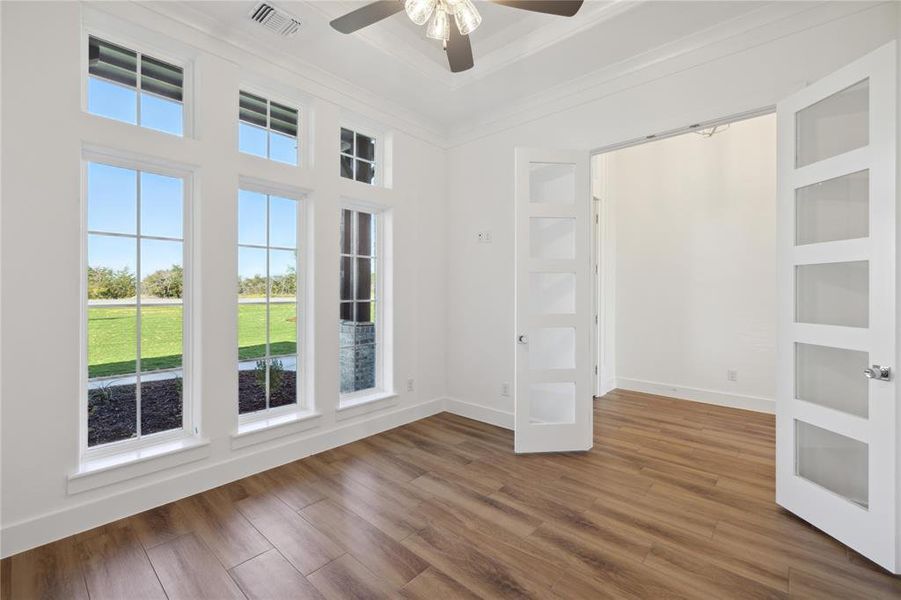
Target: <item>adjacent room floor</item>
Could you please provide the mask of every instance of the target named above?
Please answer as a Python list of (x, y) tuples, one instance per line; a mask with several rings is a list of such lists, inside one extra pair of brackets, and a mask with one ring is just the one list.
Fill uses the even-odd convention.
[(448, 414), (439, 415), (312, 457), (11, 557), (2, 562), (2, 598), (375, 598), (379, 597), (694, 598), (898, 598), (901, 581), (778, 507), (774, 504), (774, 421), (773, 416), (616, 390), (596, 402), (594, 450), (585, 454), (514, 456), (512, 432)]

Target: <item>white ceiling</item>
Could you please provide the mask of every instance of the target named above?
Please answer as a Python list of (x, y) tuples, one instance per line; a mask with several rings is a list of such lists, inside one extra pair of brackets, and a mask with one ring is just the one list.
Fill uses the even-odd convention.
[(440, 43), (430, 39), (402, 12), (351, 35), (338, 34), (327, 22), (367, 2), (363, 1), (309, 0), (305, 1), (274, 0), (269, 2), (302, 21), (300, 32), (292, 38), (281, 38), (248, 20), (255, 1), (211, 1), (147, 3), (155, 9), (277, 61), (296, 61), (298, 68), (319, 70), (363, 88), (374, 95), (413, 112), (447, 131), (476, 114), (484, 114), (580, 80), (588, 75), (704, 36), (716, 36), (718, 30), (756, 13), (774, 9), (778, 2), (748, 1), (686, 1), (588, 0), (575, 17), (565, 18), (514, 9), (476, 0), (484, 22), (471, 36), (476, 67), (464, 73), (450, 74)]

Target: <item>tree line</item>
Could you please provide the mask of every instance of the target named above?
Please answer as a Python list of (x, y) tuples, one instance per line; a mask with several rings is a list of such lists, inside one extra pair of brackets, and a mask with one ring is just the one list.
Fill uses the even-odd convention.
[[(117, 270), (107, 267), (92, 267), (88, 266), (88, 299), (124, 299), (136, 297), (137, 276), (127, 268)], [(156, 271), (146, 276), (141, 282), (142, 295), (160, 298), (181, 298), (183, 294), (183, 267), (174, 264), (171, 268)], [(238, 279), (239, 294), (245, 296), (266, 296), (266, 276), (258, 275)], [(287, 274), (271, 277), (271, 294), (280, 296), (296, 294), (296, 274), (292, 268)]]
[[(137, 280), (136, 275), (128, 268), (116, 270), (108, 267), (89, 267), (87, 275), (88, 283), (88, 299), (121, 299), (132, 298), (136, 296)], [(181, 298), (183, 293), (183, 267), (174, 264), (171, 268), (158, 270), (146, 276), (141, 282), (142, 294), (149, 296), (163, 298)]]

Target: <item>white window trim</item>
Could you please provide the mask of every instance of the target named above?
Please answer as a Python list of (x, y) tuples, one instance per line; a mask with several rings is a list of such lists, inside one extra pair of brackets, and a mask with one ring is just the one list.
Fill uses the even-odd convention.
[(236, 137), (237, 143), (236, 149), (239, 155), (265, 161), (288, 168), (308, 169), (312, 164), (312, 157), (309, 156), (311, 148), (307, 136), (310, 113), (307, 102), (297, 98), (276, 93), (269, 88), (253, 84), (241, 83), (238, 88), (237, 102), (235, 106), (236, 116), (236, 128), (240, 127), (240, 122), (263, 130), (260, 126), (245, 122), (240, 120), (240, 92), (246, 92), (266, 99), (269, 104), (267, 104), (267, 121), (268, 123), (271, 101), (298, 110), (297, 153), (297, 161), (294, 165), (269, 158), (269, 145), (268, 132), (273, 130), (268, 126), (264, 129), (267, 133), (267, 156), (265, 157), (239, 151), (240, 139)]
[(322, 414), (311, 410), (301, 410), (278, 415), (271, 415), (267, 418), (252, 421), (239, 425), (238, 430), (231, 435), (231, 449), (237, 449), (310, 430), (320, 426)]
[[(310, 320), (307, 315), (312, 304), (307, 285), (307, 272), (310, 267), (307, 241), (309, 234), (306, 215), (308, 199), (306, 194), (299, 190), (243, 177), (239, 181), (238, 189), (291, 199), (297, 201), (296, 222), (296, 251), (298, 256), (295, 306), (297, 315), (296, 326), (297, 395), (295, 404), (272, 408), (244, 414), (239, 413), (239, 399), (236, 394), (234, 412), (237, 416), (236, 429), (232, 439), (264, 430), (319, 416), (313, 404), (313, 372), (311, 342), (314, 338)], [(235, 243), (235, 264), (237, 265), (240, 245)], [(248, 445), (233, 441), (234, 448)], [(234, 349), (238, 350), (238, 339)]]
[[(339, 147), (339, 154), (338, 175), (341, 181), (351, 181), (369, 187), (386, 187), (384, 174), (385, 154), (385, 150), (384, 135), (380, 132), (360, 124), (352, 122), (346, 122), (342, 121), (339, 125), (338, 131)], [(372, 139), (375, 146), (375, 151), (374, 160), (370, 161), (341, 151), (340, 145), (341, 133), (341, 129), (346, 129), (351, 131), (355, 134), (361, 134)], [(354, 178), (348, 178), (341, 175), (340, 166), (340, 158), (344, 156), (350, 157), (354, 160), (361, 160), (369, 163), (373, 165), (375, 174), (373, 182), (371, 184), (359, 181)], [(356, 142), (356, 135), (354, 137), (354, 151)], [(353, 163), (354, 174), (355, 176), (355, 163)], [(374, 209), (361, 209), (371, 211)]]
[(145, 448), (136, 448), (130, 451), (97, 458), (80, 464), (77, 470), (67, 476), (67, 493), (71, 495), (94, 489), (207, 458), (210, 456), (210, 441), (196, 436), (188, 438), (183, 438)]
[[(376, 316), (376, 387), (345, 393), (340, 392), (340, 366), (339, 370), (339, 395), (337, 411), (347, 410), (354, 407), (395, 397), (392, 374), (393, 360), (393, 339), (388, 335), (393, 319), (391, 284), (392, 278), (390, 249), (391, 241), (391, 211), (383, 207), (369, 203), (344, 199), (339, 206), (339, 224), (343, 210), (360, 211), (373, 214), (376, 218), (376, 288), (375, 292)], [(335, 266), (340, 270), (340, 259), (343, 255), (339, 249), (339, 264)], [(339, 283), (338, 305), (342, 303)], [(340, 331), (339, 334), (339, 356), (335, 358), (340, 362)]]
[[(194, 173), (189, 169), (164, 162), (147, 160), (116, 151), (96, 148), (85, 148), (82, 153), (81, 170), (81, 240), (79, 320), (80, 359), (79, 376), (79, 473), (106, 458), (117, 466), (130, 465), (129, 456), (138, 458), (149, 453), (142, 450), (166, 446), (200, 439), (199, 407), (193, 400), (199, 397), (193, 365), (195, 329), (193, 297), (194, 270), (193, 223), (194, 199)], [(183, 264), (184, 275), (182, 304), (183, 308), (182, 403), (182, 428), (146, 435), (139, 438), (122, 440), (92, 447), (88, 447), (88, 332), (87, 327), (89, 303), (87, 298), (88, 236), (87, 216), (88, 206), (87, 169), (90, 162), (181, 178), (183, 182)], [(136, 418), (140, 421), (140, 414), (136, 412)]]
[[(118, 31), (94, 25), (84, 25), (81, 32), (81, 107), (84, 114), (94, 118), (115, 122), (125, 126), (135, 127), (140, 130), (179, 139), (194, 138), (194, 103), (193, 95), (194, 69), (192, 61), (170, 54), (165, 50), (153, 45), (147, 44), (142, 40), (134, 36), (124, 35)], [(137, 122), (133, 124), (88, 112), (88, 83), (91, 77), (89, 73), (89, 53), (88, 46), (90, 37), (95, 37), (121, 46), (138, 53), (137, 86), (133, 88), (107, 80), (103, 80), (127, 89), (135, 89), (138, 97), (136, 101), (138, 107)], [(179, 67), (183, 70), (182, 129), (181, 136), (146, 127), (140, 125), (140, 99), (141, 89), (140, 56), (145, 54), (151, 57)]]

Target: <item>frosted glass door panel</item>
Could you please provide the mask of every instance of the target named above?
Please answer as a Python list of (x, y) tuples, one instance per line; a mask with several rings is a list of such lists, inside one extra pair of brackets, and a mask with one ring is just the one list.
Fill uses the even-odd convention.
[(573, 204), (575, 200), (575, 165), (571, 164), (537, 163), (531, 163), (529, 168), (530, 202), (535, 203), (548, 203)]
[(530, 233), (530, 257), (537, 259), (571, 260), (575, 258), (575, 219), (559, 217), (534, 217), (529, 219)]
[(864, 352), (810, 344), (798, 343), (796, 347), (796, 398), (864, 418), (868, 418), (869, 392), (869, 380), (862, 376), (863, 372), (868, 366), (868, 354)]
[(530, 273), (530, 295), (529, 300), (532, 314), (571, 314), (575, 312), (576, 283), (575, 273), (537, 273)]
[(796, 474), (865, 508), (868, 507), (868, 448), (866, 444), (839, 434), (796, 420)]
[(869, 234), (869, 171), (864, 170), (807, 186), (796, 190), (796, 244), (800, 245), (849, 239), (866, 238)]
[(529, 367), (534, 370), (557, 369), (575, 369), (575, 330), (571, 328), (560, 327), (558, 328), (540, 328), (532, 331), (529, 341)]
[(851, 86), (799, 111), (796, 117), (796, 166), (800, 167), (832, 157), (867, 145), (869, 141), (869, 79), (865, 79)]
[(869, 261), (844, 262), (802, 265), (796, 267), (796, 322), (806, 323), (868, 328), (869, 318)]
[(563, 382), (561, 383), (534, 383), (529, 386), (530, 419), (532, 423), (557, 424), (573, 423), (575, 418), (575, 383)]

